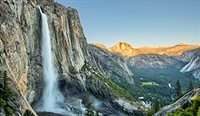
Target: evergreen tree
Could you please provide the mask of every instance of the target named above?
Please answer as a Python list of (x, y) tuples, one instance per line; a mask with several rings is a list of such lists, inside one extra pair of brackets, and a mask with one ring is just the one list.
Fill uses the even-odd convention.
[(197, 116), (200, 116), (200, 108), (199, 106)]
[(3, 78), (4, 80), (3, 76), (4, 78), (3, 74), (4, 75), (3, 71), (0, 71), (0, 98), (2, 98), (4, 94), (3, 91)]
[(0, 81), (4, 83), (1, 83), (1, 85), (0, 92), (1, 90), (0, 97), (0, 107), (3, 108), (6, 114), (6, 116), (11, 116), (13, 115), (13, 111), (12, 107), (10, 107), (8, 103), (10, 100), (13, 94), (11, 89), (9, 88), (8, 83), (8, 78), (6, 70), (5, 72), (3, 72), (1, 70), (0, 75)]
[(94, 112), (90, 103), (87, 107), (85, 116), (95, 116)]
[(176, 83), (175, 91), (178, 99), (179, 98), (180, 98), (182, 93), (181, 90), (181, 86), (179, 81), (179, 79)]
[(0, 71), (0, 78), (1, 80), (4, 76), (4, 72), (2, 71)]
[(162, 107), (161, 106), (160, 100), (156, 100), (153, 106), (153, 109), (154, 113), (158, 111), (160, 111), (158, 110)]
[(96, 116), (99, 116), (99, 112), (96, 112)]
[(35, 116), (30, 110), (26, 110), (23, 116)]
[(194, 87), (193, 86), (191, 81), (190, 80), (187, 91), (189, 91), (193, 90)]
[(4, 80), (3, 78), (4, 87), (3, 88), (4, 94), (3, 98), (7, 101), (10, 99), (13, 94), (12, 91), (8, 86), (8, 76), (6, 70), (4, 73), (4, 78), (3, 76)]

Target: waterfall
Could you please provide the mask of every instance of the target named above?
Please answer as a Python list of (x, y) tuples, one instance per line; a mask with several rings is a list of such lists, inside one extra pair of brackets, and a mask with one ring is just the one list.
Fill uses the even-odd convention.
[(39, 103), (36, 106), (36, 111), (39, 112), (51, 112), (64, 115), (71, 116), (76, 116), (76, 113), (80, 111), (82, 116), (84, 116), (85, 107), (84, 106), (82, 103), (82, 100), (75, 98), (71, 99), (70, 97), (68, 98), (64, 98), (62, 94), (60, 92), (58, 88), (58, 84), (57, 79), (58, 77), (56, 69), (55, 69), (52, 55), (51, 46), (51, 40), (48, 25), (48, 21), (47, 17), (42, 11), (40, 7), (39, 8), (42, 19), (42, 34), (41, 43), (42, 41), (41, 48), (41, 54), (42, 58), (43, 72), (44, 86), (42, 96), (40, 101), (39, 99)]
[(39, 8), (42, 19), (42, 49), (41, 53), (42, 57), (43, 73), (44, 85), (43, 91), (42, 98), (38, 107), (37, 106), (37, 111), (51, 112), (60, 113), (64, 113), (65, 110), (63, 109), (61, 105), (64, 101), (64, 98), (60, 92), (58, 88), (57, 78), (58, 76), (54, 66), (52, 54), (51, 47), (51, 42), (48, 25), (48, 20), (46, 15), (41, 11), (40, 6)]

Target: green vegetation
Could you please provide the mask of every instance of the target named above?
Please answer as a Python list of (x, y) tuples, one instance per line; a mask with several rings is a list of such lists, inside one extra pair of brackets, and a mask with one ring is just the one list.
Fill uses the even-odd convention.
[(197, 116), (200, 116), (200, 108), (199, 106)]
[[(133, 71), (134, 77), (133, 76), (135, 84), (134, 85), (127, 83), (127, 82), (124, 77), (120, 77), (119, 79), (121, 80), (111, 80), (114, 82), (118, 85), (124, 89), (133, 97), (137, 100), (140, 97), (144, 97), (143, 101), (150, 101), (153, 103), (155, 100), (160, 99), (160, 101), (163, 106), (166, 105), (173, 103), (173, 101), (177, 98), (176, 95), (175, 86), (176, 88), (176, 81), (179, 80), (182, 92), (183, 93), (187, 92), (188, 90), (188, 85), (191, 80), (193, 87), (196, 87), (200, 82), (199, 80), (194, 78), (190, 72), (184, 74), (180, 72), (173, 67), (168, 68), (170, 69), (159, 69), (159, 72), (158, 69), (139, 69), (135, 68), (131, 69)], [(142, 86), (142, 82), (143, 84), (145, 82), (154, 82), (160, 85), (158, 86), (149, 86), (151, 85), (146, 86)], [(172, 86), (170, 87), (169, 88), (169, 83)]]
[(103, 76), (104, 75), (97, 74), (95, 70), (97, 69), (93, 68), (90, 64), (89, 66), (89, 63), (85, 62), (84, 67), (83, 65), (82, 70), (87, 72), (89, 71), (95, 75), (95, 80), (97, 80), (101, 82), (101, 83), (100, 85), (104, 87), (106, 88), (104, 89), (108, 89), (113, 92), (115, 96), (116, 95), (122, 98), (124, 98), (131, 101), (133, 100), (133, 97), (127, 92), (116, 84), (111, 80)]
[(6, 116), (12, 116), (13, 114), (13, 110), (11, 106), (10, 107), (8, 103), (9, 101), (13, 95), (13, 94), (12, 90), (8, 87), (8, 77), (6, 72), (0, 72), (0, 79), (3, 79), (1, 80), (0, 81), (3, 81), (3, 86), (4, 87), (0, 88), (1, 89), (0, 98), (0, 109), (2, 108), (6, 112)]
[(182, 92), (181, 87), (179, 80), (177, 82), (176, 80), (176, 85), (175, 90), (177, 98), (178, 99), (182, 96)]
[(147, 115), (147, 116), (151, 116), (158, 111), (159, 111), (160, 107), (161, 109), (161, 104), (160, 100), (156, 100), (155, 102), (154, 100), (153, 107), (152, 108), (148, 110)]
[(12, 116), (13, 112), (13, 111), (10, 107), (6, 107), (4, 108), (7, 115), (8, 116)]
[(96, 111), (96, 116), (100, 116), (98, 111), (97, 113)]
[(35, 116), (30, 110), (26, 110), (23, 116)]
[(97, 78), (101, 81), (106, 84), (113, 90), (115, 94), (119, 95), (121, 97), (128, 99), (128, 100), (132, 100), (133, 99), (132, 96), (131, 96), (125, 91), (117, 85), (111, 81), (111, 80), (106, 78), (102, 76), (98, 76)]
[(189, 91), (193, 90), (194, 87), (193, 86), (192, 82), (190, 80), (187, 91)]
[(190, 106), (183, 109), (179, 109), (175, 111), (171, 114), (166, 115), (169, 116), (200, 116), (200, 96), (197, 97), (192, 99), (192, 103), (193, 104), (189, 105)]
[(156, 100), (153, 106), (153, 108), (154, 112), (160, 111), (158, 110), (162, 107), (161, 106), (160, 100)]
[(155, 82), (142, 82), (142, 86), (157, 86), (160, 85)]
[(6, 106), (6, 101), (4, 99), (0, 98), (0, 108), (2, 108)]
[[(181, 73), (180, 71), (173, 67), (170, 67), (166, 69), (155, 69), (142, 69), (133, 68), (131, 69), (134, 75), (134, 80), (135, 84), (129, 84), (126, 79), (125, 77), (121, 77), (121, 76), (113, 72), (113, 77), (108, 78), (110, 79), (104, 77), (104, 76), (97, 74), (94, 73), (96, 73), (96, 69), (92, 67), (88, 64), (83, 66), (83, 69), (87, 71), (93, 72), (96, 76), (95, 80), (100, 80), (101, 82), (105, 82), (100, 86), (107, 86), (106, 89), (111, 88), (112, 91), (117, 94), (129, 99), (134, 99), (139, 100), (139, 97), (144, 97), (143, 101), (150, 101), (154, 104), (155, 101), (159, 99), (160, 104), (163, 106), (173, 103), (177, 98), (176, 89), (176, 83), (178, 79), (179, 81), (180, 93), (179, 97), (183, 95), (181, 93), (189, 92), (188, 91), (189, 87), (190, 89), (197, 86), (200, 82), (199, 80), (194, 78), (190, 72), (185, 73)], [(109, 67), (104, 66), (103, 69), (108, 70), (110, 70)], [(155, 111), (153, 110), (149, 110), (148, 114), (150, 114)], [(191, 84), (187, 83), (191, 81)], [(118, 79), (115, 78), (117, 77)]]
[(95, 116), (94, 112), (90, 103), (87, 107), (86, 111), (85, 116)]

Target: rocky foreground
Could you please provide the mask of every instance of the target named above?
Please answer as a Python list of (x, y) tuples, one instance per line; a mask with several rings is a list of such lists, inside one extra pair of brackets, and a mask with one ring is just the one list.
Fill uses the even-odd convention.
[(154, 116), (165, 116), (167, 114), (174, 113), (172, 112), (178, 109), (184, 109), (182, 108), (187, 107), (191, 105), (192, 103), (192, 99), (194, 99), (196, 97), (200, 96), (200, 88), (197, 88), (189, 92), (182, 97), (174, 103), (170, 105), (165, 106), (158, 111), (158, 112), (153, 115)]

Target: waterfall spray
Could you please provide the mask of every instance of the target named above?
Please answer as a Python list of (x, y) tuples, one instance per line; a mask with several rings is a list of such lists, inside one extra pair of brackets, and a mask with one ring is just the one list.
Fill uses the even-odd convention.
[(42, 11), (39, 6), (39, 8), (42, 19), (42, 57), (43, 70), (44, 86), (42, 98), (40, 104), (37, 109), (37, 111), (53, 112), (58, 113), (62, 113), (65, 111), (61, 106), (60, 104), (63, 103), (64, 99), (58, 88), (57, 78), (57, 74), (54, 65), (52, 55), (51, 46), (51, 42), (48, 25), (48, 21), (47, 17)]

